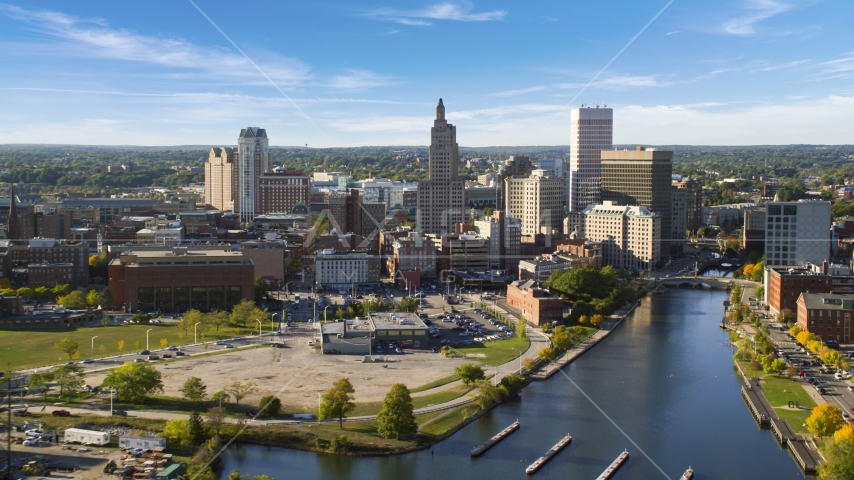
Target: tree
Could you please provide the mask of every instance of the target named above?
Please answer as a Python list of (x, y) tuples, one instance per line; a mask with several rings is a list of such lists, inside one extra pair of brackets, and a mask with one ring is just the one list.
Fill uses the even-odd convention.
[(212, 325), (216, 327), (216, 331), (219, 332), (221, 327), (228, 325), (229, 319), (228, 313), (224, 311), (220, 310), (215, 310), (204, 315), (204, 323), (208, 325)]
[(227, 413), (225, 408), (219, 407), (212, 407), (208, 409), (206, 416), (208, 423), (214, 430), (216, 435), (218, 436), (222, 427), (225, 422), (227, 417)]
[(258, 390), (255, 384), (251, 382), (247, 382), (244, 384), (239, 381), (235, 381), (226, 387), (226, 390), (230, 396), (234, 398), (237, 405), (239, 405), (240, 400), (251, 394), (256, 392)]
[(90, 276), (94, 277), (98, 276), (103, 277), (107, 276), (108, 261), (107, 260), (107, 253), (91, 255), (89, 258)]
[(193, 441), (189, 429), (189, 423), (187, 420), (179, 419), (172, 419), (167, 421), (161, 433), (162, 436), (171, 444), (175, 444), (183, 446), (187, 446), (192, 445)]
[(125, 345), (125, 341), (123, 340), (121, 340), (117, 342), (117, 348), (120, 353), (124, 350)]
[(586, 315), (580, 315), (578, 318), (578, 322), (583, 325), (587, 323), (589, 319), (588, 318)]
[(547, 362), (551, 360), (555, 357), (555, 350), (549, 347), (545, 347), (540, 350), (538, 354), (539, 358), (545, 362)]
[(23, 299), (28, 300), (32, 299), (34, 295), (34, 290), (30, 288), (26, 287), (21, 287), (23, 288), (20, 288), (16, 291), (17, 295), (21, 296)]
[(187, 422), (188, 426), (188, 433), (189, 439), (192, 445), (199, 445), (205, 441), (205, 436), (204, 427), (201, 416), (194, 410), (193, 410)]
[(5, 290), (12, 289), (12, 284), (11, 282), (8, 278), (4, 277), (0, 279), (0, 290)]
[(68, 400), (81, 389), (84, 384), (84, 376), (81, 369), (76, 365), (64, 365), (53, 370), (55, 381), (60, 388), (60, 392), (59, 396), (67, 395)]
[(854, 443), (854, 425), (849, 423), (844, 425), (833, 434), (834, 441), (840, 441), (844, 440), (849, 442)]
[(79, 344), (70, 337), (64, 337), (58, 342), (54, 345), (54, 349), (62, 352), (68, 355), (70, 361), (73, 357), (79, 350)]
[(149, 324), (152, 318), (152, 315), (145, 313), (136, 313), (131, 317), (130, 322), (136, 324)]
[(161, 348), (165, 348), (167, 347), (169, 343), (167, 338), (161, 338), (159, 342)]
[(600, 314), (595, 314), (590, 318), (590, 322), (593, 327), (599, 328), (602, 324), (604, 321), (604, 317)]
[(471, 363), (467, 363), (456, 367), (455, 372), (465, 385), (474, 385), (476, 382), (485, 378), (485, 374), (482, 368)]
[(415, 433), (417, 430), (410, 391), (404, 384), (398, 383), (393, 385), (385, 397), (380, 411), (377, 415), (378, 433), (384, 438), (394, 438), (399, 439), (401, 434), (406, 435)]
[(556, 348), (560, 350), (564, 350), (570, 347), (574, 343), (571, 335), (568, 328), (562, 325), (557, 327), (556, 327), (554, 332), (552, 336), (552, 342)]
[(793, 325), (789, 330), (790, 335), (791, 335), (796, 338), (798, 337), (798, 336), (802, 331), (800, 327), (796, 325)]
[(254, 293), (254, 298), (256, 302), (260, 302), (268, 296), (268, 286), (266, 281), (262, 278), (256, 278), (253, 283)]
[(854, 478), (854, 443), (846, 439), (834, 439), (822, 448), (822, 454), (826, 460), (819, 465), (818, 472), (818, 478), (821, 480), (845, 480)]
[(93, 307), (98, 305), (99, 303), (99, 298), (100, 296), (97, 290), (90, 290), (86, 297), (86, 302), (87, 306), (91, 306)]
[(350, 381), (346, 378), (340, 378), (333, 383), (332, 388), (323, 395), (318, 415), (319, 422), (327, 418), (339, 418), (339, 428), (343, 428), (343, 418), (355, 408), (352, 395), (355, 391)]
[(116, 398), (122, 402), (139, 403), (145, 401), (146, 397), (155, 392), (163, 391), (163, 385), (160, 372), (150, 363), (127, 362), (111, 371), (103, 381), (103, 385), (116, 390)]
[(764, 286), (762, 285), (758, 285), (754, 290), (754, 296), (761, 301), (761, 300), (764, 296)]
[(216, 392), (211, 396), (211, 400), (215, 402), (217, 402), (221, 405), (223, 402), (227, 402), (230, 400), (230, 396), (225, 390), (221, 390)]
[(180, 391), (181, 391), (185, 399), (192, 402), (199, 402), (204, 400), (207, 395), (206, 392), (206, 386), (199, 377), (192, 376), (186, 380)]
[(259, 411), (261, 415), (269, 417), (275, 417), (280, 413), (282, 405), (281, 401), (277, 396), (270, 395), (262, 398), (259, 403)]
[(398, 310), (404, 312), (416, 312), (420, 305), (420, 301), (415, 298), (407, 296), (401, 299), (398, 305)]
[(824, 403), (814, 408), (809, 416), (806, 420), (806, 424), (810, 433), (822, 437), (832, 435), (842, 426), (845, 424), (841, 411), (835, 406), (828, 403)]
[(797, 317), (795, 313), (791, 310), (786, 308), (780, 311), (778, 315), (777, 320), (782, 323), (789, 324), (793, 324), (797, 322)]
[(50, 388), (50, 382), (55, 381), (55, 373), (50, 371), (42, 373), (38, 373), (30, 375), (28, 382), (28, 386), (31, 388), (41, 388), (45, 404), (47, 401), (47, 395)]
[(62, 284), (54, 287), (49, 291), (54, 297), (58, 297), (69, 294), (73, 289), (70, 284)]
[(517, 336), (521, 339), (527, 338), (527, 322), (524, 316), (520, 316), (517, 322), (516, 327), (516, 332)]
[(479, 380), (476, 385), (476, 389), (477, 393), (472, 395), (474, 402), (481, 410), (485, 410), (495, 403), (501, 400), (501, 393), (498, 387), (493, 386), (491, 382), (487, 380)]
[(792, 379), (798, 375), (798, 369), (792, 365), (789, 365), (786, 370), (786, 376), (790, 377)]
[(111, 292), (109, 288), (104, 288), (98, 296), (98, 305), (105, 309), (113, 306), (114, 301)]
[(87, 306), (86, 298), (82, 292), (76, 290), (64, 296), (58, 298), (58, 303), (64, 307), (69, 308), (75, 309), (84, 308)]
[(234, 306), (230, 316), (231, 325), (238, 325), (244, 327), (248, 324), (254, 325), (257, 320), (264, 322), (266, 321), (268, 317), (267, 310), (258, 308), (254, 302), (244, 299)]

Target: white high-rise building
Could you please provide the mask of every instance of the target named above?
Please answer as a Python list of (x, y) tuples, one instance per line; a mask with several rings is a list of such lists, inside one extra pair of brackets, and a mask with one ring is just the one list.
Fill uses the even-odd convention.
[(456, 127), (445, 120), (445, 108), (440, 97), (436, 110), (436, 117), (431, 132), (431, 142), (429, 150), (428, 180), (418, 182), (417, 201), (417, 230), (424, 233), (440, 235), (454, 231), (454, 224), (464, 222), (466, 217), (464, 180), (458, 176), (459, 153), (456, 138)]
[(257, 186), (262, 175), (271, 170), (272, 160), (272, 155), (269, 151), (269, 142), (266, 130), (256, 127), (250, 127), (241, 130), (238, 140), (239, 172), (239, 194), (240, 216), (241, 222), (250, 222), (261, 209)]
[(613, 110), (609, 108), (591, 108), (584, 107), (572, 110), (571, 115), (569, 174), (567, 181), (569, 188), (567, 192), (567, 205), (569, 211), (581, 211), (589, 205), (601, 203), (601, 151), (613, 149)]
[(830, 201), (802, 201), (795, 202), (770, 202), (766, 204), (765, 245), (765, 266), (790, 266), (801, 267), (807, 264), (821, 265), (825, 261), (830, 259), (830, 238), (831, 218)]

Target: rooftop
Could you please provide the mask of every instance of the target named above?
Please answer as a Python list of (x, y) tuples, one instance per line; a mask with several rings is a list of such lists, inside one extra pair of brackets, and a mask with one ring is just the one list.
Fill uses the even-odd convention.
[(427, 329), (427, 327), (418, 315), (414, 313), (396, 312), (371, 312), (369, 316), (370, 321), (373, 325), (374, 330), (383, 329), (383, 330), (420, 329)]
[(807, 309), (840, 310), (854, 310), (854, 294), (822, 294), (802, 293), (801, 296), (804, 300)]

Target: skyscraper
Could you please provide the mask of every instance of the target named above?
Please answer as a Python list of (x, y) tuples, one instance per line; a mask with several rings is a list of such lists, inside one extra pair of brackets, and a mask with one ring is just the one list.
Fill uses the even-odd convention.
[(672, 234), (672, 193), (671, 189), (672, 167), (671, 163), (673, 152), (648, 150), (638, 146), (635, 150), (609, 150), (601, 152), (601, 197), (603, 201), (612, 201), (618, 205), (636, 205), (646, 207), (661, 217), (661, 257), (668, 258), (670, 254), (670, 241)]
[(238, 184), (238, 158), (237, 149), (228, 147), (222, 148), (213, 146), (209, 154), (209, 158), (205, 165), (205, 195), (207, 204), (220, 211), (239, 211)]
[(567, 205), (569, 211), (581, 211), (589, 205), (601, 203), (600, 190), (601, 186), (600, 151), (612, 149), (613, 110), (609, 108), (582, 108), (572, 110), (571, 117), (569, 175), (567, 179), (568, 188), (567, 192)]
[(272, 156), (269, 150), (269, 142), (266, 131), (257, 127), (250, 127), (241, 130), (238, 140), (239, 172), (239, 193), (240, 215), (241, 222), (251, 222), (255, 215), (260, 213), (257, 185), (263, 173), (271, 170)]
[(505, 179), (505, 185), (506, 199), (505, 208), (506, 216), (520, 219), (522, 235), (535, 235), (541, 233), (563, 232), (563, 215), (564, 183), (563, 179), (546, 175), (546, 170), (538, 169), (532, 172), (530, 176), (525, 178), (511, 177)]
[(431, 143), (429, 150), (428, 180), (418, 182), (417, 203), (417, 222), (416, 227), (420, 232), (439, 235), (453, 231), (454, 224), (465, 221), (465, 198), (464, 180), (458, 176), (459, 153), (456, 138), (456, 127), (445, 120), (445, 108), (440, 97), (436, 110), (436, 117), (431, 132)]

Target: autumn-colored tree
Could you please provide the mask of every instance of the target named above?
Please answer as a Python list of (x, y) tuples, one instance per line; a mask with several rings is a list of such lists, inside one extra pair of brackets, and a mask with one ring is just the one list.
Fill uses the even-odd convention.
[(117, 342), (117, 348), (120, 353), (124, 350), (125, 346), (125, 341), (123, 340), (121, 340)]
[(68, 355), (69, 360), (73, 358), (74, 354), (79, 351), (79, 347), (78, 343), (69, 337), (64, 337), (58, 342), (54, 345), (54, 349), (62, 352)]
[(581, 315), (578, 319), (579, 323), (582, 324), (586, 324), (588, 321), (588, 317), (585, 315)]
[(544, 347), (546, 348), (541, 349), (538, 354), (539, 358), (546, 362), (552, 360), (555, 356), (555, 350), (549, 347)]
[(167, 338), (161, 338), (159, 342), (161, 347), (164, 348), (166, 348), (167, 347), (169, 343)]
[(593, 327), (599, 328), (602, 324), (604, 321), (604, 317), (600, 314), (595, 314), (590, 318), (590, 322)]
[(814, 408), (805, 422), (810, 433), (822, 437), (832, 435), (845, 424), (841, 411), (835, 406), (828, 403), (824, 403)]
[(795, 325), (789, 329), (790, 336), (791, 335), (797, 338), (797, 337), (802, 331), (802, 330), (799, 326)]
[(844, 440), (849, 442), (854, 443), (854, 425), (850, 424), (846, 424), (839, 428), (833, 435), (834, 441), (840, 441)]

